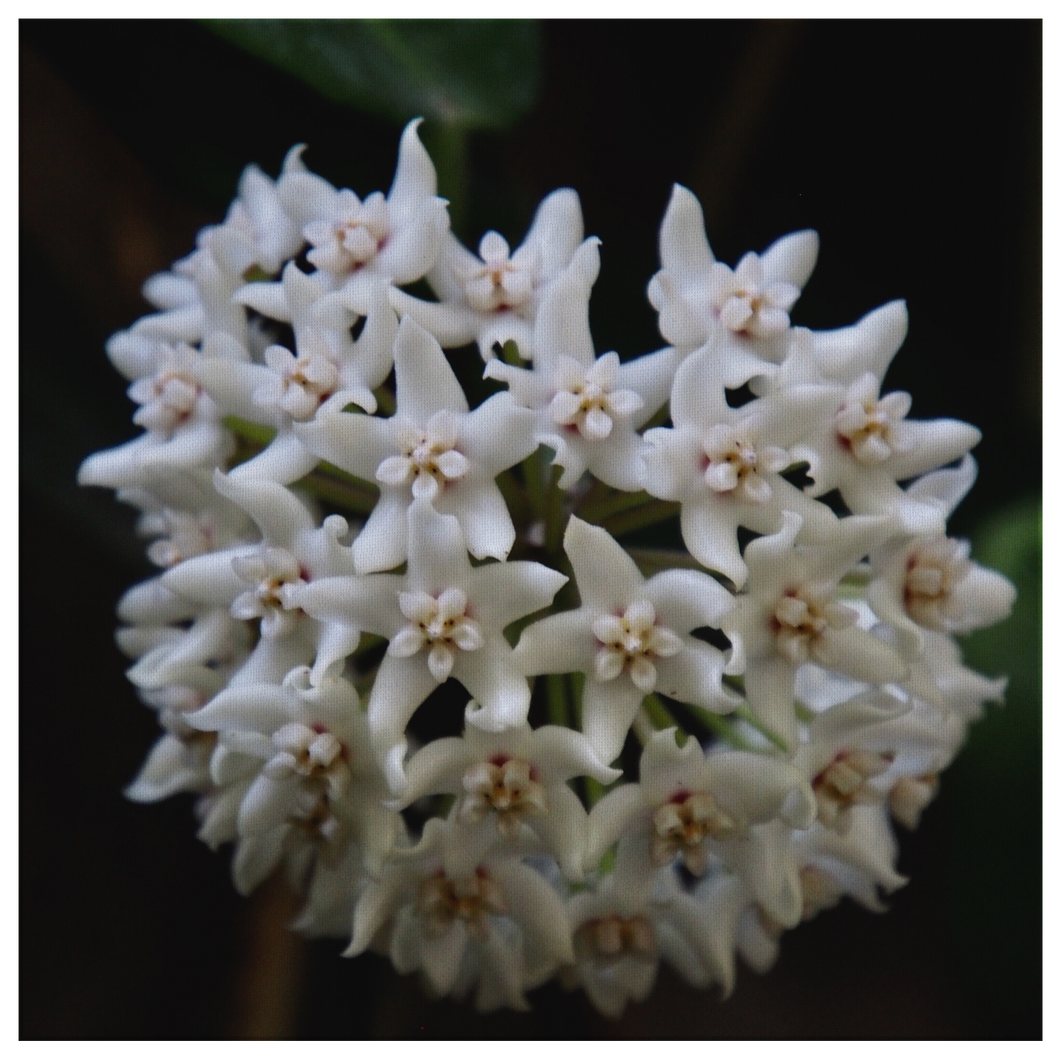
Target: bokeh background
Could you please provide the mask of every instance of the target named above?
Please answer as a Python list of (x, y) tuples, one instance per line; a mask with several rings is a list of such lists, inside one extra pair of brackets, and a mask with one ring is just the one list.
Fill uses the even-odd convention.
[(253, 160), (274, 176), (288, 147), (306, 141), (310, 168), (361, 193), (389, 187), (402, 120), (419, 114), (416, 100), (388, 90), (369, 48), (349, 61), (370, 64), (358, 107), (318, 93), (320, 67), (288, 53), (282, 69), (210, 27), (186, 21), (21, 21), (21, 36), (21, 873), (22, 1038), (32, 1039), (403, 1038), (1031, 1039), (1041, 1037), (1041, 690), (1040, 677), (1041, 25), (1038, 21), (872, 22), (561, 21), (506, 28), (493, 48), (487, 27), (453, 26), (454, 42), (407, 75), (458, 98), (464, 71), (504, 113), (462, 131), (429, 120), (423, 135), (440, 160), (441, 193), (453, 201), (456, 233), (473, 245), (491, 227), (517, 245), (539, 199), (560, 185), (580, 191), (588, 231), (601, 237), (603, 266), (591, 309), (598, 349), (633, 355), (662, 346), (644, 290), (657, 265), (656, 232), (674, 180), (701, 197), (715, 254), (727, 263), (803, 226), (821, 232), (821, 260), (794, 316), (799, 325), (841, 327), (896, 296), (908, 299), (912, 328), (887, 382), (914, 395), (914, 417), (954, 416), (982, 427), (979, 484), (951, 521), (951, 533), (972, 538), (979, 558), (1017, 580), (1021, 593), (1013, 619), (968, 643), (969, 659), (984, 672), (1011, 674), (1008, 701), (978, 725), (917, 833), (903, 836), (900, 869), (912, 878), (881, 918), (848, 903), (785, 936), (777, 968), (763, 979), (743, 968), (732, 999), (692, 990), (664, 970), (651, 1000), (609, 1023), (582, 998), (550, 986), (533, 993), (534, 1013), (478, 1017), (457, 1003), (432, 1001), (375, 955), (344, 962), (341, 940), (305, 943), (283, 931), (292, 901), (278, 884), (245, 901), (230, 887), (227, 852), (214, 856), (196, 840), (189, 797), (146, 808), (120, 796), (156, 736), (154, 721), (122, 676), (126, 663), (113, 644), (114, 604), (130, 583), (153, 574), (132, 531), (134, 515), (102, 491), (78, 490), (73, 479), (84, 455), (134, 436), (124, 382), (105, 361), (104, 339), (146, 311), (139, 284), (191, 249), (197, 229), (222, 217), (243, 166)]

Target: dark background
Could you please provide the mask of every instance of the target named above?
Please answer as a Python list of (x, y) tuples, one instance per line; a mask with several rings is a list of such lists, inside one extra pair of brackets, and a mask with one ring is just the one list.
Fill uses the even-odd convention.
[[(983, 721), (917, 833), (904, 836), (899, 868), (913, 878), (881, 918), (848, 903), (784, 937), (779, 965), (763, 979), (743, 968), (731, 1000), (692, 990), (665, 971), (651, 1000), (610, 1024), (582, 998), (550, 986), (532, 995), (535, 1013), (478, 1017), (451, 1001), (431, 1002), (374, 955), (343, 962), (340, 941), (304, 945), (275, 931), (290, 903), (275, 886), (246, 902), (227, 880), (227, 853), (213, 855), (195, 839), (189, 798), (144, 808), (120, 796), (156, 736), (154, 723), (122, 676), (126, 663), (113, 644), (114, 604), (130, 583), (152, 574), (132, 533), (133, 514), (102, 491), (78, 490), (73, 481), (82, 457), (135, 435), (123, 383), (103, 355), (104, 339), (146, 311), (138, 285), (192, 248), (197, 228), (222, 218), (243, 165), (254, 160), (273, 176), (292, 143), (309, 142), (309, 168), (362, 194), (390, 186), (399, 128), (331, 103), (192, 22), (21, 22), (21, 424), (22, 727), (21, 870), (22, 1037), (29, 1039), (362, 1038), (522, 1038), (1033, 1039), (1041, 1036), (1040, 670), (1034, 591), (1020, 597), (1031, 632), (997, 668), (1014, 674), (1007, 707)], [(790, 231), (811, 226), (822, 234), (821, 260), (793, 318), (808, 327), (841, 327), (893, 297), (907, 298), (912, 325), (887, 384), (913, 392), (915, 417), (954, 416), (982, 427), (979, 483), (950, 526), (979, 542), (991, 520), (1034, 505), (1041, 478), (1041, 24), (1037, 22), (569, 22), (543, 24), (540, 103), (508, 133), (477, 133), (470, 142), (464, 242), (495, 226), (516, 246), (539, 198), (564, 184), (580, 191), (588, 230), (602, 238), (602, 271), (592, 306), (597, 348), (632, 355), (662, 346), (643, 290), (657, 265), (656, 232), (674, 180), (701, 197), (715, 254), (728, 263)], [(1038, 556), (1028, 556), (1020, 572), (1034, 585)]]

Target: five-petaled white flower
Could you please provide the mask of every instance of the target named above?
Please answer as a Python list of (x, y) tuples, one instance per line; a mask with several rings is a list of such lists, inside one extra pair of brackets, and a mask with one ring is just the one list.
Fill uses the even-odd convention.
[(470, 412), (463, 392), (438, 343), (410, 317), (400, 324), (393, 348), (398, 402), (394, 417), (384, 419), (337, 411), (294, 431), (309, 451), (358, 477), (380, 484), (381, 498), (353, 544), (353, 555), (360, 573), (388, 570), (406, 559), (407, 511), (415, 498), (430, 502), (437, 510), (457, 517), (473, 556), (505, 559), (515, 540), (515, 526), (494, 478), (536, 449), (532, 413), (516, 406), (510, 395), (498, 393)]
[(731, 711), (738, 701), (720, 685), (727, 661), (719, 650), (691, 636), (693, 629), (719, 625), (731, 604), (731, 596), (708, 575), (688, 570), (668, 570), (645, 580), (630, 557), (606, 531), (571, 517), (563, 542), (581, 598), (581, 608), (547, 617), (524, 630), (514, 656), (526, 674), (582, 672), (587, 675), (583, 696), (583, 727), (599, 759), (609, 764), (618, 753), (645, 694), (655, 692), (713, 711)]

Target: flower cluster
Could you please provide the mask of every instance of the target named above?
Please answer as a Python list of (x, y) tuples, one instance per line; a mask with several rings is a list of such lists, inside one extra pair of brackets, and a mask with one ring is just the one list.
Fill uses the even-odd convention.
[[(953, 636), (997, 622), (1012, 607), (1013, 587), (945, 535), (948, 516), (974, 482), (977, 429), (953, 420), (909, 420), (910, 396), (880, 390), (907, 328), (905, 304), (889, 303), (848, 328), (813, 333), (788, 317), (816, 262), (817, 234), (799, 231), (730, 267), (714, 260), (696, 197), (676, 185), (660, 229), (661, 268), (647, 288), (666, 346), (632, 359), (594, 349), (587, 308), (599, 267), (598, 241), (584, 236), (578, 195), (566, 188), (546, 197), (518, 249), (490, 231), (472, 252), (456, 240), (415, 122), (405, 129), (389, 194), (336, 190), (290, 152), (276, 181), (249, 167), (225, 221), (200, 233), (195, 251), (144, 288), (157, 310), (109, 340), (110, 360), (130, 380), (140, 437), (85, 460), (79, 478), (137, 507), (159, 573), (120, 601), (119, 647), (134, 661), (128, 675), (163, 731), (127, 796), (145, 802), (193, 792), (205, 843), (234, 845), (234, 885), (248, 893), (281, 866), (302, 895), (301, 930), (350, 938), (348, 955), (376, 948), (438, 995), (473, 993), (479, 1008), (527, 1007), (526, 992), (556, 975), (611, 1016), (648, 994), (663, 959), (695, 984), (733, 988), (736, 954), (759, 972), (774, 962), (780, 934), (848, 896), (873, 910), (899, 885), (893, 822), (914, 828), (971, 723), (1005, 686), (965, 668)], [(482, 362), (476, 395), (455, 374)]]

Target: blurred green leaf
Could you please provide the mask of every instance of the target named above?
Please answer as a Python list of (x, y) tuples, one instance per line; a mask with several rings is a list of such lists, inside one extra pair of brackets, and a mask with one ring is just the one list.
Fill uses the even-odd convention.
[(537, 90), (540, 44), (538, 23), (534, 20), (478, 19), (395, 20), (389, 19), (340, 20), (294, 19), (232, 20), (205, 20), (206, 24), (221, 36), (304, 81), (329, 98), (401, 124), (419, 116), (461, 128), (505, 128), (531, 109)]
[(969, 1002), (998, 1020), (1020, 1022), (1040, 1001), (1042, 770), (1042, 590), (1041, 501), (1037, 499), (1004, 510), (973, 534), (973, 557), (985, 566), (1001, 571), (1016, 585), (1018, 596), (1011, 616), (1001, 624), (968, 637), (963, 646), (966, 665), (989, 675), (1008, 675), (1004, 707), (989, 706), (984, 717), (971, 726), (966, 746), (943, 778), (943, 793), (948, 809), (948, 880), (953, 969)]

